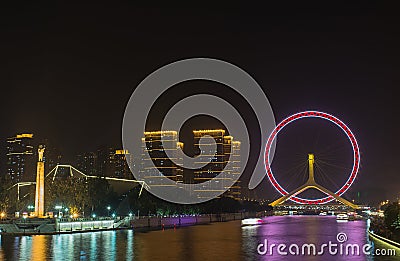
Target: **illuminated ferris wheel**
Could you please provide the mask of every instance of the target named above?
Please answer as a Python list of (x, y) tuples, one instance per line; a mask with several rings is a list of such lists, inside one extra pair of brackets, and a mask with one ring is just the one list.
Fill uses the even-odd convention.
[[(274, 206), (278, 205), (288, 200), (301, 204), (324, 204), (332, 201), (336, 199), (338, 201), (353, 208), (358, 208), (358, 206), (341, 197), (352, 185), (358, 173), (360, 162), (360, 154), (358, 144), (354, 135), (348, 127), (339, 119), (327, 113), (316, 111), (306, 111), (291, 115), (278, 124), (272, 132), (269, 137), (266, 144), (264, 157), (265, 161), (265, 166), (268, 178), (273, 187), (283, 196), (269, 205)], [(291, 191), (287, 191), (277, 180), (271, 169), (271, 159), (270, 154), (272, 145), (279, 132), (291, 123), (297, 120), (306, 118), (318, 118), (326, 120), (338, 126), (345, 134), (350, 142), (352, 148), (353, 162), (352, 167), (347, 180), (337, 191), (333, 192), (317, 183), (314, 178), (314, 154), (309, 154), (308, 162), (309, 173), (308, 178), (305, 184)], [(308, 189), (316, 189), (325, 194), (327, 196), (314, 199), (299, 196), (297, 195)]]

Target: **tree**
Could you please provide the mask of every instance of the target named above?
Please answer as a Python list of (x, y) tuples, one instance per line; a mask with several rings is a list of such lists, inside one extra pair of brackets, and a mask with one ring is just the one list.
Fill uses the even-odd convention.
[(49, 180), (46, 182), (45, 193), (45, 199), (46, 209), (50, 210), (53, 209), (56, 205), (60, 205), (69, 208), (72, 214), (79, 212), (83, 212), (85, 207), (89, 204), (89, 198), (86, 179), (82, 178), (77, 178), (70, 177), (63, 179)]
[(0, 177), (0, 212), (5, 212), (7, 213), (12, 206), (13, 205), (11, 202), (11, 192), (9, 189), (12, 185), (11, 181), (7, 176), (5, 177)]
[(389, 238), (398, 242), (400, 242), (400, 207), (398, 203), (394, 202), (387, 206), (387, 207), (384, 212), (384, 216), (385, 216), (384, 220), (384, 224), (385, 224), (387, 230), (390, 231), (389, 236)]
[(95, 211), (100, 215), (105, 215), (107, 211), (105, 206), (111, 205), (115, 202), (117, 197), (116, 194), (106, 179), (102, 178), (93, 178), (89, 179), (83, 178), (67, 177), (67, 178), (51, 180), (52, 179), (46, 180), (45, 193), (45, 202), (47, 210), (52, 210), (56, 205), (60, 205), (64, 207), (68, 207), (70, 214), (87, 213), (92, 213)]
[(400, 208), (398, 203), (396, 202), (394, 202), (387, 206), (387, 207), (384, 212), (385, 219), (384, 220), (385, 226), (393, 233), (396, 228), (394, 224), (398, 219), (399, 214), (400, 212)]
[(87, 179), (87, 186), (88, 195), (90, 210), (92, 212), (96, 211), (97, 214), (104, 215), (107, 213), (106, 206), (111, 205), (116, 201), (117, 196), (107, 180), (104, 178), (96, 178), (92, 179)]

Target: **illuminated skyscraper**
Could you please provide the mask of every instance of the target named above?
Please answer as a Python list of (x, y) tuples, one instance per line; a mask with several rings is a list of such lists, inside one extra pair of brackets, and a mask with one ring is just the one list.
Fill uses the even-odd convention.
[[(183, 170), (180, 166), (183, 160), (183, 159), (178, 156), (178, 148), (183, 148), (183, 143), (178, 142), (177, 131), (154, 131), (152, 132), (145, 132), (142, 141), (142, 159), (140, 171), (140, 175), (144, 178), (146, 183), (151, 187), (166, 186), (166, 179), (170, 179), (179, 183), (183, 183)], [(165, 150), (169, 150), (173, 156), (173, 159), (180, 164), (178, 165), (174, 164), (166, 154)], [(145, 157), (145, 153), (149, 154), (151, 158)], [(163, 147), (161, 139), (165, 142)]]
[(132, 154), (130, 154), (128, 150), (116, 150), (113, 156), (112, 162), (112, 166), (113, 170), (112, 169), (113, 177), (114, 177), (126, 179), (133, 179), (133, 176), (129, 167), (130, 164), (133, 164), (133, 158)]
[[(193, 183), (202, 183), (212, 179), (213, 185), (204, 184), (203, 188), (195, 191), (191, 196), (209, 198), (211, 193), (220, 192), (225, 192), (222, 196), (229, 197), (239, 200), (241, 193), (239, 180), (231, 186), (232, 180), (237, 178), (240, 174), (240, 141), (233, 141), (233, 137), (225, 135), (225, 130), (218, 129), (216, 130), (197, 130), (193, 131), (194, 137), (194, 145), (198, 147), (202, 138), (201, 152), (202, 156), (198, 156), (195, 161)], [(178, 183), (183, 183), (183, 159), (178, 153), (179, 148), (183, 149), (183, 143), (178, 141), (178, 135), (176, 131), (155, 131), (151, 132), (145, 132), (142, 141), (142, 159), (140, 169), (140, 175), (150, 187), (171, 186), (166, 181), (167, 178)], [(171, 151), (171, 159), (167, 156), (166, 150)], [(216, 145), (216, 153), (214, 154), (213, 146), (214, 142)], [(223, 175), (216, 178), (223, 170), (225, 170)], [(199, 167), (206, 162), (210, 162), (205, 166)], [(172, 159), (179, 164), (173, 163)], [(149, 154), (151, 158), (145, 156)], [(163, 139), (164, 145), (162, 144)]]
[[(220, 129), (220, 130), (193, 130), (194, 138), (194, 145), (199, 147), (201, 138), (203, 146), (201, 152), (202, 156), (197, 157), (197, 161), (194, 163), (200, 166), (200, 164), (204, 164), (206, 162), (211, 162), (202, 168), (198, 167), (194, 173), (194, 179), (195, 183), (201, 183), (209, 180), (214, 178), (224, 169), (226, 153), (225, 154), (226, 147), (224, 146), (224, 142), (225, 130)], [(221, 183), (220, 190), (224, 191), (223, 180), (218, 180)], [(216, 144), (216, 154), (214, 154), (213, 147), (214, 141)]]
[[(239, 178), (240, 174), (241, 176), (240, 165), (241, 161), (240, 160), (240, 145), (241, 145), (240, 141), (234, 141), (232, 137), (230, 136), (224, 136), (226, 137), (230, 137), (227, 139), (230, 140), (231, 148), (226, 148), (225, 153), (226, 157), (224, 158), (227, 165), (228, 161), (232, 164), (228, 165), (231, 166), (226, 170), (229, 174), (229, 178), (237, 180), (232, 186), (228, 188), (227, 192), (225, 192), (225, 196), (233, 198), (236, 200), (240, 200), (241, 198), (241, 188)], [(229, 141), (228, 142), (225, 138), (226, 144), (228, 143), (229, 145)]]
[(34, 181), (36, 172), (35, 169), (35, 160), (33, 156), (33, 147), (32, 142), (33, 138), (33, 134), (17, 134), (16, 136), (7, 139), (7, 173), (14, 184), (23, 181)]
[[(216, 129), (214, 130), (197, 130), (193, 131), (194, 137), (194, 145), (200, 148), (200, 138), (202, 141), (201, 154), (203, 155), (198, 157), (196, 162), (199, 166), (194, 173), (194, 183), (202, 183), (212, 179), (213, 183), (212, 187), (205, 184), (201, 190), (197, 191), (197, 197), (209, 197), (208, 192), (221, 192), (226, 191), (223, 196), (233, 198), (239, 200), (240, 196), (240, 185), (239, 181), (230, 186), (229, 184), (240, 175), (240, 141), (234, 141), (232, 136), (226, 136), (224, 129)], [(214, 149), (212, 145), (216, 143), (216, 152), (214, 155)], [(221, 176), (217, 177), (225, 169), (225, 173)], [(210, 162), (205, 166), (199, 167), (206, 162)]]

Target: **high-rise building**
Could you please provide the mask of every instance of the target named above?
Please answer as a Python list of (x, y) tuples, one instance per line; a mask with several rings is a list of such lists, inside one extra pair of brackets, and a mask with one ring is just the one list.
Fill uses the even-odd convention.
[(112, 159), (115, 152), (115, 149), (111, 147), (101, 147), (95, 152), (96, 156), (96, 162), (95, 167), (96, 171), (96, 175), (99, 176), (103, 177), (110, 176), (111, 170)]
[(128, 152), (130, 151), (120, 149), (116, 150), (112, 148), (102, 148), (94, 152), (88, 152), (77, 155), (76, 165), (78, 169), (87, 175), (103, 177), (112, 177), (128, 179), (132, 179), (133, 176), (129, 167), (128, 162), (133, 165), (133, 156)]
[(33, 138), (33, 134), (17, 134), (15, 137), (7, 138), (7, 173), (14, 184), (23, 181), (34, 181), (36, 172), (35, 169), (35, 160), (33, 154), (34, 154), (32, 142)]
[(96, 153), (91, 152), (87, 152), (85, 153), (84, 153), (77, 155), (77, 168), (81, 171), (87, 175), (89, 175), (94, 176), (98, 174), (97, 171), (96, 167), (97, 165), (97, 157)]
[(59, 165), (63, 163), (63, 158), (61, 154), (57, 148), (45, 145), (46, 151), (45, 155), (44, 156), (45, 167), (46, 171), (50, 171), (54, 169), (57, 165)]
[[(63, 157), (61, 152), (50, 140), (46, 139), (45, 139), (40, 142), (45, 148), (46, 152), (44, 153), (43, 160), (45, 163), (45, 169), (47, 173), (54, 169), (57, 165), (59, 165), (63, 164)], [(57, 175), (57, 176), (61, 173), (58, 173)], [(33, 151), (36, 152), (36, 151), (37, 150)]]
[[(151, 132), (145, 132), (142, 141), (142, 158), (140, 172), (141, 177), (144, 177), (145, 182), (151, 187), (167, 186), (169, 179), (178, 183), (182, 183), (183, 181), (182, 157), (177, 153), (179, 148), (183, 148), (183, 143), (178, 141), (177, 131), (153, 131)], [(166, 153), (167, 149), (171, 153), (172, 157), (178, 164), (176, 164), (170, 159)], [(151, 158), (145, 156), (147, 153)]]
[(133, 176), (131, 171), (129, 167), (129, 165), (133, 166), (133, 158), (132, 154), (130, 154), (128, 150), (115, 150), (115, 151), (114, 155), (111, 155), (112, 159), (112, 173), (113, 177), (127, 179), (133, 179)]
[[(238, 200), (240, 199), (240, 185), (239, 181), (235, 182), (231, 187), (232, 180), (237, 178), (240, 173), (240, 141), (234, 141), (232, 136), (225, 135), (225, 130), (221, 129), (216, 129), (214, 130), (194, 130), (194, 145), (201, 149), (201, 156), (198, 156), (195, 163), (199, 166), (194, 172), (194, 183), (203, 183), (212, 180), (213, 184), (204, 184), (202, 189), (196, 191), (198, 198), (208, 198), (210, 193), (227, 191), (222, 196), (231, 197)], [(217, 144), (215, 154), (213, 144)], [(225, 172), (222, 176), (216, 177), (223, 171)], [(209, 162), (206, 166), (200, 167), (202, 165), (207, 162)], [(200, 147), (200, 140), (202, 141)]]
[[(189, 183), (203, 183), (212, 180), (212, 185), (205, 183), (201, 189), (197, 189), (189, 196), (194, 196), (200, 198), (208, 198), (219, 192), (225, 192), (223, 196), (233, 198), (239, 200), (241, 195), (240, 181), (236, 181), (232, 186), (232, 181), (237, 179), (240, 174), (240, 142), (234, 140), (232, 136), (225, 135), (225, 130), (221, 129), (214, 130), (194, 130), (194, 145), (202, 150), (201, 155), (197, 157), (194, 163), (195, 170), (193, 174), (193, 180)], [(175, 184), (168, 183), (167, 178), (178, 183), (183, 183), (184, 178), (183, 173), (183, 157), (178, 153), (178, 149), (183, 149), (183, 143), (178, 141), (178, 133), (175, 131), (153, 131), (149, 132), (145, 132), (142, 141), (142, 159), (139, 174), (150, 187), (175, 186)], [(216, 152), (214, 149), (213, 144), (216, 144)], [(224, 174), (218, 176), (223, 170)], [(169, 157), (165, 151), (169, 151)], [(203, 167), (204, 163), (208, 163)], [(151, 157), (146, 156), (147, 154)]]
[[(228, 176), (232, 179), (237, 180), (232, 186), (226, 188), (227, 190), (224, 195), (228, 197), (234, 198), (236, 200), (241, 200), (241, 189), (240, 182), (239, 178), (241, 174), (241, 168), (240, 163), (241, 165), (240, 154), (240, 148), (241, 142), (233, 140), (233, 137), (229, 136), (225, 136), (225, 144), (230, 144), (231, 145), (230, 149), (226, 148), (225, 157), (226, 166), (230, 166), (225, 170), (228, 172)], [(231, 164), (227, 164), (229, 161)], [(224, 145), (227, 146), (229, 145)]]
[[(224, 142), (225, 130), (220, 129), (218, 130), (193, 130), (194, 138), (194, 146), (201, 148), (200, 147), (200, 139), (202, 140), (201, 155), (197, 157), (196, 165), (200, 166), (206, 162), (210, 162), (206, 166), (202, 167), (197, 167), (194, 173), (194, 179), (195, 183), (201, 183), (213, 179), (224, 169), (225, 163), (225, 154), (226, 146), (224, 146)], [(223, 191), (224, 187), (222, 184), (222, 180), (216, 182), (221, 182), (220, 190)], [(213, 146), (214, 142), (216, 145), (216, 153), (214, 154)]]

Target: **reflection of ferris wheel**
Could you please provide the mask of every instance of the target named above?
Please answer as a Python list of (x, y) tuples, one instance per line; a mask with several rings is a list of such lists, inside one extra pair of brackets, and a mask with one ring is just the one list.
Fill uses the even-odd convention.
[[(273, 206), (277, 205), (289, 200), (290, 200), (296, 203), (305, 204), (322, 204), (330, 202), (336, 199), (349, 206), (357, 209), (357, 206), (341, 197), (350, 187), (356, 178), (359, 167), (360, 159), (359, 147), (353, 134), (349, 128), (341, 121), (337, 118), (329, 114), (316, 111), (306, 111), (292, 115), (285, 119), (277, 125), (269, 137), (265, 149), (265, 157), (264, 155), (266, 169), (269, 180), (274, 187), (282, 196), (281, 198), (270, 204)], [(351, 144), (353, 152), (353, 164), (351, 172), (346, 182), (336, 192), (332, 192), (325, 188), (315, 182), (313, 169), (314, 159), (314, 154), (309, 154), (309, 177), (307, 182), (298, 188), (290, 192), (286, 191), (277, 181), (271, 169), (270, 151), (273, 142), (280, 131), (290, 123), (303, 118), (319, 118), (327, 120), (333, 123), (343, 130)], [(328, 196), (316, 199), (302, 198), (296, 195), (310, 188), (313, 188), (319, 190)]]

